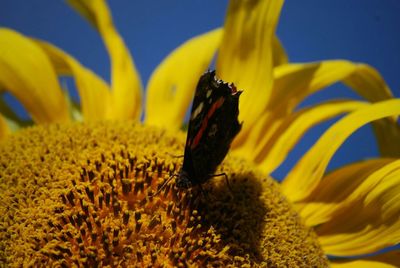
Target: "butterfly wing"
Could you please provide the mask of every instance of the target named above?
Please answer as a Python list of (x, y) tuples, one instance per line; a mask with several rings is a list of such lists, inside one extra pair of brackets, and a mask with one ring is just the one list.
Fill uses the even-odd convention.
[(234, 85), (229, 85), (220, 80), (215, 77), (215, 71), (205, 73), (200, 79), (195, 92), (189, 125), (184, 157), (183, 170), (189, 175), (192, 185), (202, 183), (208, 179), (215, 171), (217, 167), (225, 157), (229, 149), (233, 139), (241, 129), (241, 125), (238, 121), (238, 115), (239, 111), (238, 107), (239, 97), (242, 91), (237, 91)]

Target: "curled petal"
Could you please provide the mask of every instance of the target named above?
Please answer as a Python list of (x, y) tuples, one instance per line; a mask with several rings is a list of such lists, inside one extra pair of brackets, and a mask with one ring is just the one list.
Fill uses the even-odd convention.
[(332, 268), (367, 268), (365, 267), (372, 268), (397, 268), (398, 266), (387, 264), (383, 262), (372, 260), (356, 260), (352, 259), (345, 262), (346, 261), (338, 262), (332, 262), (330, 266)]
[(396, 123), (396, 118), (385, 118), (377, 121), (372, 124), (375, 135), (377, 138), (380, 154), (385, 157), (400, 157), (400, 142), (392, 142), (400, 140), (400, 125)]
[(391, 167), (384, 167), (386, 166), (394, 161), (393, 159), (386, 158), (380, 158), (359, 162), (345, 166), (330, 173), (323, 178), (320, 183), (310, 195), (307, 199), (300, 203), (296, 203), (296, 205), (307, 226), (316, 226), (322, 224), (331, 220), (337, 211), (346, 206), (347, 203), (356, 201), (353, 194), (367, 178), (378, 171), (385, 172), (385, 170), (391, 170)]
[(30, 114), (36, 123), (43, 123), (64, 122), (69, 120), (69, 114), (66, 100), (59, 84), (57, 76), (49, 59), (40, 47), (28, 38), (12, 30), (4, 28), (0, 30), (0, 87), (8, 91), (19, 100)]
[[(363, 64), (358, 64), (347, 61), (337, 60), (331, 60), (314, 63), (300, 64), (284, 64), (274, 68), (274, 84), (270, 102), (261, 117), (259, 118), (246, 139), (233, 144), (234, 149), (253, 152), (256, 148), (260, 140), (266, 141), (272, 134), (279, 125), (286, 117), (291, 115), (296, 107), (308, 96), (336, 82), (343, 82), (353, 87), (353, 89), (368, 100), (374, 102), (392, 98), (390, 90), (378, 73), (370, 66)], [(388, 141), (400, 139), (400, 129), (393, 118), (376, 121), (373, 125), (378, 139), (379, 146), (383, 155), (393, 157), (400, 154), (400, 144), (394, 145)], [(351, 83), (349, 81), (358, 81)]]
[(342, 60), (330, 60), (313, 63), (299, 64), (287, 64), (279, 66), (274, 69), (274, 89), (269, 108), (272, 109), (279, 109), (283, 112), (289, 113), (302, 101), (308, 96), (336, 82), (343, 82), (348, 85), (360, 95), (370, 102), (374, 102), (392, 98), (392, 93), (378, 72), (370, 66), (363, 64), (359, 64)]
[[(286, 158), (290, 151), (302, 137), (304, 133), (314, 126), (322, 122), (330, 119), (341, 114), (350, 112), (365, 106), (368, 105), (364, 102), (352, 101), (332, 101), (297, 111), (291, 115), (282, 120), (279, 126), (270, 137), (266, 136), (257, 143), (255, 153), (253, 150), (252, 154), (256, 156), (254, 160), (266, 174), (269, 174), (277, 168)], [(269, 131), (269, 129), (264, 129), (265, 133)]]
[(224, 28), (224, 34), (216, 63), (218, 76), (227, 81), (234, 82), (236, 86), (244, 91), (239, 106), (240, 112), (239, 117), (244, 123), (243, 128), (236, 138), (237, 142), (244, 139), (249, 132), (252, 131), (252, 127), (266, 108), (271, 93), (273, 73), (274, 59), (273, 45), (275, 36), (275, 31), (283, 1), (279, 0), (273, 1), (262, 1), (250, 0), (246, 1), (234, 0), (230, 2)]
[(147, 90), (147, 100), (145, 118), (145, 123), (160, 126), (174, 130), (179, 129), (182, 125), (185, 114), (191, 102), (197, 84), (200, 76), (207, 68), (210, 64), (215, 53), (219, 45), (222, 34), (222, 29), (217, 29), (191, 39), (182, 45), (174, 51), (159, 65), (150, 78)]
[(400, 160), (392, 162), (377, 170), (369, 176), (341, 203), (336, 207), (330, 220), (315, 227), (320, 243), (326, 253), (330, 255), (343, 256), (351, 256), (372, 253), (390, 246), (397, 245), (400, 241), (400, 179)]
[[(331, 60), (314, 63), (283, 65), (275, 69), (274, 76), (275, 81), (273, 95), (272, 95), (269, 109), (279, 111), (278, 117), (292, 112), (295, 107), (306, 97), (315, 92), (336, 82), (342, 82), (350, 87), (362, 97), (371, 102), (375, 102), (392, 98), (393, 96), (389, 88), (379, 73), (372, 67), (368, 65), (339, 60)], [(374, 123), (373, 125), (378, 141), (380, 151), (383, 156), (392, 157), (396, 157), (400, 156), (400, 143), (393, 144), (391, 141), (400, 139), (400, 129), (393, 118), (388, 118)]]
[(343, 142), (355, 131), (362, 126), (372, 121), (386, 117), (393, 116), (400, 114), (400, 99), (391, 99), (393, 100), (382, 101), (368, 106), (351, 113), (340, 120), (328, 129), (315, 144), (297, 163), (287, 176), (282, 184), (283, 193), (294, 202), (299, 202), (308, 197), (310, 194), (318, 185), (332, 156)]
[(99, 77), (91, 71), (83, 66), (76, 60), (65, 52), (46, 42), (38, 40), (36, 40), (37, 43), (47, 55), (51, 61), (56, 71), (60, 75), (72, 75), (75, 79), (81, 102), (81, 107), (84, 120), (88, 121), (92, 121), (104, 119), (108, 117), (110, 97), (109, 86)]
[(373, 268), (395, 268), (400, 267), (400, 251), (399, 250), (395, 251), (392, 251), (374, 256), (357, 259), (342, 259), (332, 260), (329, 267), (336, 268), (366, 268), (364, 267)]
[(382, 77), (379, 72), (369, 65), (360, 63), (355, 65), (356, 70), (346, 77), (343, 81), (344, 83), (358, 92), (362, 96), (366, 99), (372, 102), (385, 99), (392, 96), (392, 94), (386, 83)]
[(141, 114), (141, 108), (142, 88), (140, 78), (128, 49), (125, 45), (123, 40), (114, 27), (111, 15), (107, 6), (105, 0), (68, 0), (68, 3), (73, 7), (95, 27), (101, 35), (110, 56), (112, 68), (111, 72), (112, 98), (110, 113), (110, 117), (116, 119), (139, 119)]

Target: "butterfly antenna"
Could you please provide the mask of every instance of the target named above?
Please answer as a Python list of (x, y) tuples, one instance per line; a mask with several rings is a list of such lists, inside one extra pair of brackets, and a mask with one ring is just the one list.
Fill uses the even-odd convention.
[(154, 194), (149, 197), (154, 197), (160, 193), (167, 185), (171, 180), (173, 178), (179, 176), (176, 174), (174, 174), (170, 176), (161, 186)]

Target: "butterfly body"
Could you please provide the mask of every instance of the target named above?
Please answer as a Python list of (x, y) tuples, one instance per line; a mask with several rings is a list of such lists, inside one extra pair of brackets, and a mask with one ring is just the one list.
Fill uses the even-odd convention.
[(239, 109), (238, 107), (240, 95), (243, 91), (237, 91), (235, 85), (226, 83), (216, 78), (215, 71), (211, 71), (202, 75), (197, 86), (192, 106), (184, 155), (183, 165), (176, 181), (177, 188), (187, 188), (204, 183), (213, 176), (218, 166), (223, 160), (228, 152), (233, 138), (237, 135), (241, 128), (241, 124), (238, 120)]

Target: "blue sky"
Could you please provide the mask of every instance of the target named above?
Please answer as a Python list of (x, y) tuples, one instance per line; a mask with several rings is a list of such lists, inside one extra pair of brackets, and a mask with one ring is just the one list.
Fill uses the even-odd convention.
[[(346, 59), (370, 64), (379, 70), (393, 91), (396, 97), (400, 97), (400, 37), (399, 33), (400, 17), (400, 1), (396, 0), (344, 0), (328, 1), (306, 0), (287, 0), (283, 8), (277, 32), (293, 62), (305, 62), (329, 59)], [(130, 49), (145, 85), (152, 71), (169, 52), (189, 38), (219, 26), (223, 24), (227, 0), (159, 1), (142, 1), (121, 0), (109, 2), (116, 26)], [(46, 40), (62, 48), (105, 79), (109, 81), (109, 60), (98, 35), (89, 25), (62, 1), (47, 0), (37, 1), (15, 0), (2, 0), (0, 12), (0, 26), (13, 28), (27, 35)], [(329, 167), (333, 168), (359, 159), (373, 157), (377, 151), (370, 128), (365, 127), (355, 133), (338, 152)], [(311, 131), (294, 150), (287, 161), (275, 174), (278, 178), (283, 176), (292, 165), (330, 124), (323, 124)], [(303, 106), (333, 97), (356, 97), (354, 93), (342, 86), (336, 85), (307, 99)], [(14, 104), (17, 110), (21, 108)]]

